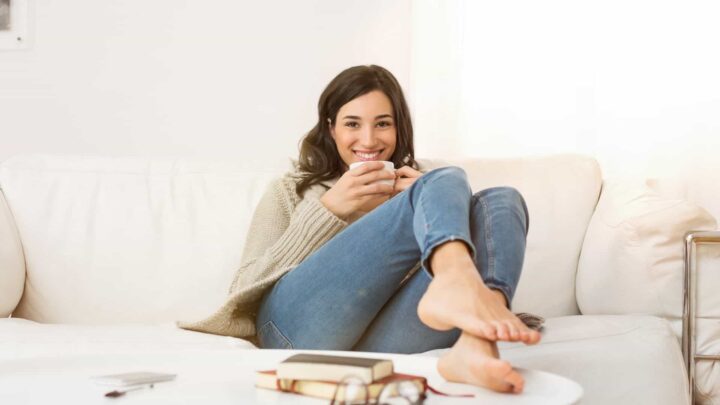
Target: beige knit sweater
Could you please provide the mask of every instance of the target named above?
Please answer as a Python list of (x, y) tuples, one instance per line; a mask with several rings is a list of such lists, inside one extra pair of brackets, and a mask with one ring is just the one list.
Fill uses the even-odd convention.
[[(361, 215), (349, 218), (347, 222), (337, 217), (319, 201), (320, 197), (337, 182), (338, 178), (309, 187), (302, 199), (296, 194), (295, 187), (299, 179), (298, 171), (293, 171), (272, 182), (258, 204), (252, 219), (239, 268), (234, 276), (226, 302), (209, 317), (195, 322), (178, 321), (176, 325), (183, 329), (255, 340), (255, 315), (262, 296), (280, 278), (299, 264), (312, 253), (351, 223), (359, 219)], [(423, 173), (444, 164), (418, 160), (419, 169)], [(420, 268), (420, 261), (409, 273)]]
[[(320, 197), (337, 182), (337, 178), (310, 187), (301, 199), (295, 192), (295, 187), (299, 179), (298, 171), (291, 171), (271, 183), (257, 206), (252, 219), (239, 268), (236, 272), (225, 303), (209, 317), (195, 322), (179, 321), (175, 323), (181, 328), (207, 333), (253, 339), (255, 334), (255, 316), (258, 305), (263, 295), (276, 281), (351, 223), (358, 219), (360, 215), (349, 218), (347, 222), (337, 217), (319, 201)], [(432, 163), (418, 161), (420, 171), (425, 173), (432, 168)]]
[(321, 190), (326, 191), (321, 185), (316, 185), (307, 190), (302, 200), (294, 191), (298, 179), (295, 173), (289, 173), (272, 182), (258, 204), (251, 222), (240, 265), (231, 284), (228, 298), (220, 308), (207, 318), (196, 322), (176, 322), (179, 327), (200, 332), (244, 338), (252, 338), (255, 334), (255, 313), (260, 300), (265, 292), (281, 277), (300, 263), (309, 255), (347, 226), (346, 222), (337, 217), (320, 202)]

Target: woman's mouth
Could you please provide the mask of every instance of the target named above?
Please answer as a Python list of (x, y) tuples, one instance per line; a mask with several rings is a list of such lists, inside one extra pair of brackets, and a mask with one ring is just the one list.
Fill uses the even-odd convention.
[(377, 160), (383, 150), (373, 151), (359, 151), (353, 150), (354, 155), (361, 161), (370, 161)]

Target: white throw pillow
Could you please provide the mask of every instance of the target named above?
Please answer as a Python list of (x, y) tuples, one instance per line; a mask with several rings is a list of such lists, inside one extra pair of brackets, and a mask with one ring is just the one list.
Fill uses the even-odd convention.
[(605, 183), (595, 212), (588, 228), (580, 257), (576, 282), (576, 291), (579, 308), (583, 314), (646, 314), (676, 319), (682, 316), (683, 267), (683, 242), (685, 233), (691, 230), (714, 230), (717, 225), (716, 221), (705, 209), (684, 200), (665, 198), (640, 181)]

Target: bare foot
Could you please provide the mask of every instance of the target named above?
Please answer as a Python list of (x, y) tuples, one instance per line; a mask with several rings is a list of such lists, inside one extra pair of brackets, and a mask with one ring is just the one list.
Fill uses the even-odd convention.
[(508, 362), (499, 359), (496, 343), (479, 338), (463, 332), (455, 345), (444, 355), (438, 361), (438, 371), (447, 381), (472, 384), (501, 392), (507, 392), (522, 393), (524, 386), (524, 379)]
[(464, 331), (489, 340), (520, 341), (526, 344), (537, 344), (541, 337), (539, 332), (530, 329), (507, 308), (504, 295), (485, 286), (469, 255), (467, 261), (456, 260), (451, 267), (446, 267), (441, 270), (439, 261), (433, 262), (434, 277), (418, 305), (418, 314), (421, 321), (428, 326), (437, 330), (449, 330), (456, 327)]

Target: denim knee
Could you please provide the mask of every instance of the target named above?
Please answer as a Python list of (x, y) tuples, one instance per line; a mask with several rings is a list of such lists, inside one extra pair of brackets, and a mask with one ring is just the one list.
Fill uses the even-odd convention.
[(519, 216), (524, 219), (525, 228), (527, 233), (529, 229), (529, 212), (524, 198), (520, 192), (516, 188), (508, 186), (501, 186), (497, 187), (494, 187), (482, 190), (473, 195), (473, 202), (480, 198), (491, 199), (502, 202), (506, 206), (516, 209), (523, 214)]
[(447, 166), (432, 170), (421, 177), (422, 183), (428, 183), (442, 180), (443, 181), (456, 181), (465, 185), (469, 191), (468, 179), (465, 170), (457, 166)]
[(427, 173), (422, 177), (429, 177), (446, 176), (450, 175), (451, 176), (457, 176), (467, 180), (467, 176), (465, 171), (463, 168), (456, 166), (447, 166), (432, 170)]

